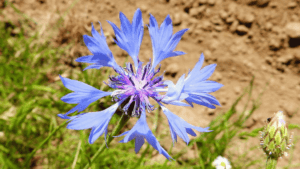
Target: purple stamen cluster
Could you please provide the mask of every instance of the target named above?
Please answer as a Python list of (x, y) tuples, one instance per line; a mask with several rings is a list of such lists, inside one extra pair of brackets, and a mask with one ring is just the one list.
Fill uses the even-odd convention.
[(155, 71), (150, 72), (151, 62), (149, 62), (144, 66), (142, 68), (142, 62), (139, 62), (139, 65), (136, 72), (135, 72), (131, 63), (127, 63), (125, 68), (121, 71), (115, 70), (119, 75), (114, 77), (114, 76), (109, 77), (109, 81), (108, 86), (116, 90), (112, 93), (113, 101), (118, 102), (124, 99), (129, 98), (128, 103), (121, 109), (127, 114), (128, 109), (133, 102), (134, 105), (133, 112), (131, 112), (131, 116), (135, 117), (139, 117), (142, 112), (146, 108), (150, 112), (154, 110), (154, 106), (150, 104), (149, 99), (151, 96), (155, 101), (160, 102), (163, 97), (155, 90), (158, 88), (164, 88), (166, 85), (163, 84), (163, 76), (153, 77), (160, 71), (160, 67)]

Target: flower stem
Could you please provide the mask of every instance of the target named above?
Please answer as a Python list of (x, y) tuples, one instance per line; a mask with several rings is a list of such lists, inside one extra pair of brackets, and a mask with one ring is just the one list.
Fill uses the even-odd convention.
[(269, 156), (268, 157), (266, 165), (266, 169), (276, 169), (277, 161), (278, 159), (277, 158), (273, 158)]
[(88, 168), (99, 155), (105, 150), (107, 144), (107, 147), (114, 138), (113, 136), (117, 135), (124, 126), (126, 123), (126, 122), (131, 118), (123, 113), (121, 119), (120, 118), (119, 122), (112, 132), (112, 134), (108, 136), (106, 144), (105, 142), (104, 142), (93, 156), (90, 161), (84, 168), (84, 169), (88, 169)]
[(66, 125), (67, 121), (66, 121), (52, 131), (48, 136), (48, 137), (41, 142), (30, 154), (31, 155), (27, 156), (27, 158), (25, 162), (24, 167), (29, 167), (31, 160), (37, 151), (43, 147), (50, 139), (54, 134), (64, 126)]

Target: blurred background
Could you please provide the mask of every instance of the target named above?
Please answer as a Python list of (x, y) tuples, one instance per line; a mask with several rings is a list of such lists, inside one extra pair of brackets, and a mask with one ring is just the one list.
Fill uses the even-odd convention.
[[(180, 138), (173, 148), (167, 120), (160, 110), (147, 114), (147, 118), (149, 125), (162, 145), (176, 161), (169, 162), (155, 150), (145, 144), (138, 154), (134, 154), (134, 141), (125, 144), (117, 143), (120, 139), (115, 139), (103, 153), (91, 164), (92, 168), (212, 168), (211, 163), (219, 154), (228, 158), (234, 168), (264, 168), (266, 157), (259, 147), (259, 132), (263, 129), (266, 119), (273, 116), (275, 112), (282, 110), (286, 116), (290, 131), (294, 133), (293, 146), (289, 152), (289, 156), (281, 158), (278, 163), (279, 168), (300, 168), (299, 129), (300, 114), (300, 0), (161, 0), (153, 1), (123, 0), (0, 0), (0, 168), (82, 168), (88, 164), (91, 158), (104, 141), (102, 136), (91, 146), (88, 142), (89, 131), (78, 131), (66, 130), (64, 120), (58, 119), (57, 114), (66, 112), (74, 106), (63, 102), (59, 99), (70, 91), (63, 87), (58, 75), (81, 81), (102, 90), (110, 90), (103, 82), (113, 71), (107, 68), (81, 72), (86, 65), (75, 62), (76, 58), (90, 54), (83, 42), (82, 34), (90, 35), (92, 22), (99, 31), (101, 23), (110, 48), (119, 66), (132, 59), (113, 42), (114, 34), (106, 19), (120, 25), (119, 12), (121, 11), (131, 20), (136, 9), (141, 8), (145, 25), (149, 23), (149, 14), (153, 14), (160, 24), (169, 13), (173, 21), (173, 33), (185, 28), (189, 28), (175, 50), (184, 51), (185, 55), (167, 59), (162, 62), (162, 70), (166, 70), (165, 79), (175, 82), (181, 75), (191, 70), (203, 52), (205, 57), (205, 65), (217, 63), (217, 68), (210, 79), (221, 83), (225, 86), (213, 94), (220, 102), (222, 106), (215, 109), (209, 109), (198, 105), (193, 108), (168, 106), (170, 110), (191, 124), (202, 127), (210, 126), (215, 132), (200, 134), (196, 137), (189, 137), (193, 140), (187, 146)], [(152, 46), (146, 26), (139, 57), (144, 63), (152, 57)], [(98, 111), (112, 105), (111, 98), (104, 98), (88, 107), (87, 111)], [(110, 133), (120, 117), (116, 113), (108, 129)], [(137, 119), (132, 118), (122, 131), (126, 131), (134, 125)]]

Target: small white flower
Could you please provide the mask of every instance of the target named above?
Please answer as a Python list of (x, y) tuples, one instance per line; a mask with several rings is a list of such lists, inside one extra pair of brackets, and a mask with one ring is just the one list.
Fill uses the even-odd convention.
[(230, 163), (227, 158), (220, 156), (218, 156), (213, 162), (212, 164), (215, 168), (216, 166), (216, 169), (230, 169), (232, 168), (230, 164)]

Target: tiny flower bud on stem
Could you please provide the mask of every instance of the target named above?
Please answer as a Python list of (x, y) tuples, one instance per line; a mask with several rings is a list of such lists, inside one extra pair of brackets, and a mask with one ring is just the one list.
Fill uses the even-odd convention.
[(272, 169), (276, 168), (276, 165), (279, 157), (283, 157), (282, 156), (287, 154), (285, 151), (290, 148), (291, 144), (291, 140), (289, 138), (286, 123), (284, 118), (285, 118), (282, 111), (278, 111), (272, 118), (268, 118), (267, 121), (266, 125), (264, 129), (261, 133), (261, 138), (260, 143), (262, 148), (268, 157), (267, 160), (266, 168), (268, 169)]

